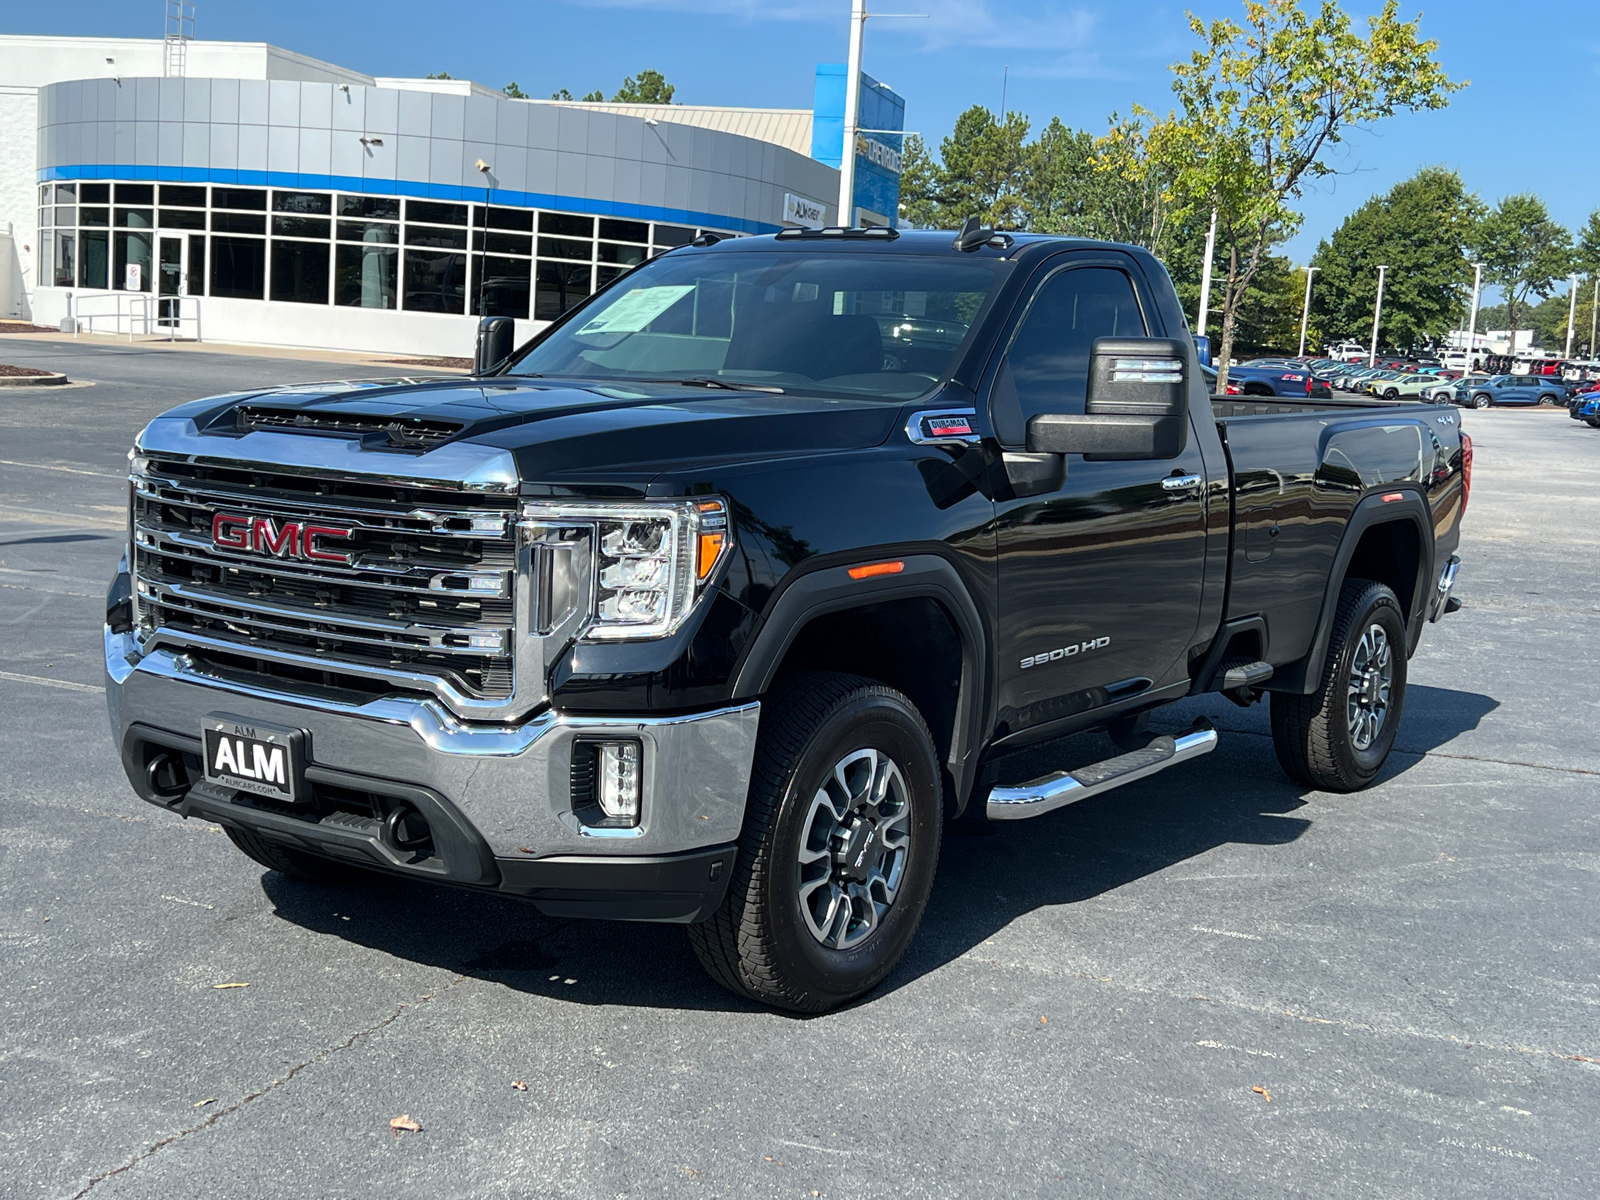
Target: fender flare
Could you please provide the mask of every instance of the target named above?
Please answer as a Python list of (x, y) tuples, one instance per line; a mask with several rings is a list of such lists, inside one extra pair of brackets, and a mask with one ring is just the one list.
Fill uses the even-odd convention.
[(852, 555), (855, 562), (894, 557), (905, 563), (902, 572), (859, 580), (850, 578), (847, 565), (825, 566), (797, 576), (779, 593), (735, 667), (731, 692), (733, 699), (755, 698), (769, 689), (784, 658), (800, 630), (815, 617), (893, 600), (925, 598), (938, 602), (951, 619), (961, 645), (962, 658), (959, 688), (946, 764), (955, 783), (956, 792), (947, 805), (958, 816), (972, 788), (984, 739), (982, 725), (988, 688), (988, 649), (979, 610), (959, 573), (949, 561), (934, 553), (902, 555)]
[[(1430, 511), (1425, 498), (1416, 483), (1386, 485), (1382, 493), (1365, 496), (1354, 508), (1337, 550), (1329, 574), (1315, 634), (1298, 679), (1280, 680), (1285, 686), (1271, 689), (1312, 693), (1320, 680), (1331, 638), (1333, 622), (1349, 565), (1362, 538), (1372, 528), (1400, 521), (1411, 521), (1419, 538), (1419, 563), (1407, 620), (1407, 654), (1414, 651), (1426, 618), (1426, 589), (1434, 573), (1436, 549)], [(1383, 496), (1403, 492), (1403, 500), (1385, 502)]]

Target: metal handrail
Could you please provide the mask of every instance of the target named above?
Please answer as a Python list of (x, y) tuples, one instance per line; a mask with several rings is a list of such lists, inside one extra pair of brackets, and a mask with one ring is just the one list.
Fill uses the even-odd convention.
[[(183, 325), (192, 323), (194, 340), (200, 341), (200, 298), (187, 296), (152, 296), (145, 293), (111, 292), (105, 294), (69, 299), (69, 315), (73, 320), (74, 338), (82, 332), (106, 332), (96, 328), (97, 323), (112, 322), (110, 332), (114, 337), (124, 334), (131, 343), (136, 333), (147, 337), (165, 327), (170, 341), (176, 340)], [(85, 310), (85, 305), (108, 301), (110, 311)], [(162, 316), (162, 304), (170, 305), (171, 316)]]

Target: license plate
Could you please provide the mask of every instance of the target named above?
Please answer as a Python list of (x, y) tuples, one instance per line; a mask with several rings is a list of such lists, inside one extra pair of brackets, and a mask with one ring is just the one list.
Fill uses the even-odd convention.
[(209, 780), (230, 788), (287, 802), (298, 802), (304, 795), (304, 731), (262, 724), (224, 714), (211, 714), (206, 719), (203, 729), (205, 777)]

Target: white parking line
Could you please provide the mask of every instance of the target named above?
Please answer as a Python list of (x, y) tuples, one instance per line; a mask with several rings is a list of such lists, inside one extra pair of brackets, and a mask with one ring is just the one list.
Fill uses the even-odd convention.
[(104, 690), (103, 686), (79, 684), (67, 681), (10, 672), (0, 671), (0, 679), (33, 684), (67, 690), (101, 694)]

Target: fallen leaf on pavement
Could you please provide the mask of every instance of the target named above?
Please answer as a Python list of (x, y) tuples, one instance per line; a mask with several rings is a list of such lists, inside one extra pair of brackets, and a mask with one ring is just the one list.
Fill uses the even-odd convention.
[(192, 1105), (192, 1107), (197, 1108), (211, 1104), (215, 1102), (216, 1098), (207, 1098)]
[(525, 1081), (517, 1080), (513, 1080), (510, 1085), (513, 1089), (521, 1091), (528, 1091), (528, 1085)]
[(1272, 1099), (1270, 1092), (1266, 1088), (1259, 1086), (1255, 1086), (1251, 1089), (1253, 1093), (1261, 1095), (1269, 1104)]
[(250, 986), (249, 982), (226, 982), (212, 985), (213, 990), (221, 990), (243, 988)]
[(421, 1132), (423, 1127), (408, 1114), (403, 1114), (391, 1119), (389, 1126), (397, 1138), (400, 1131)]

